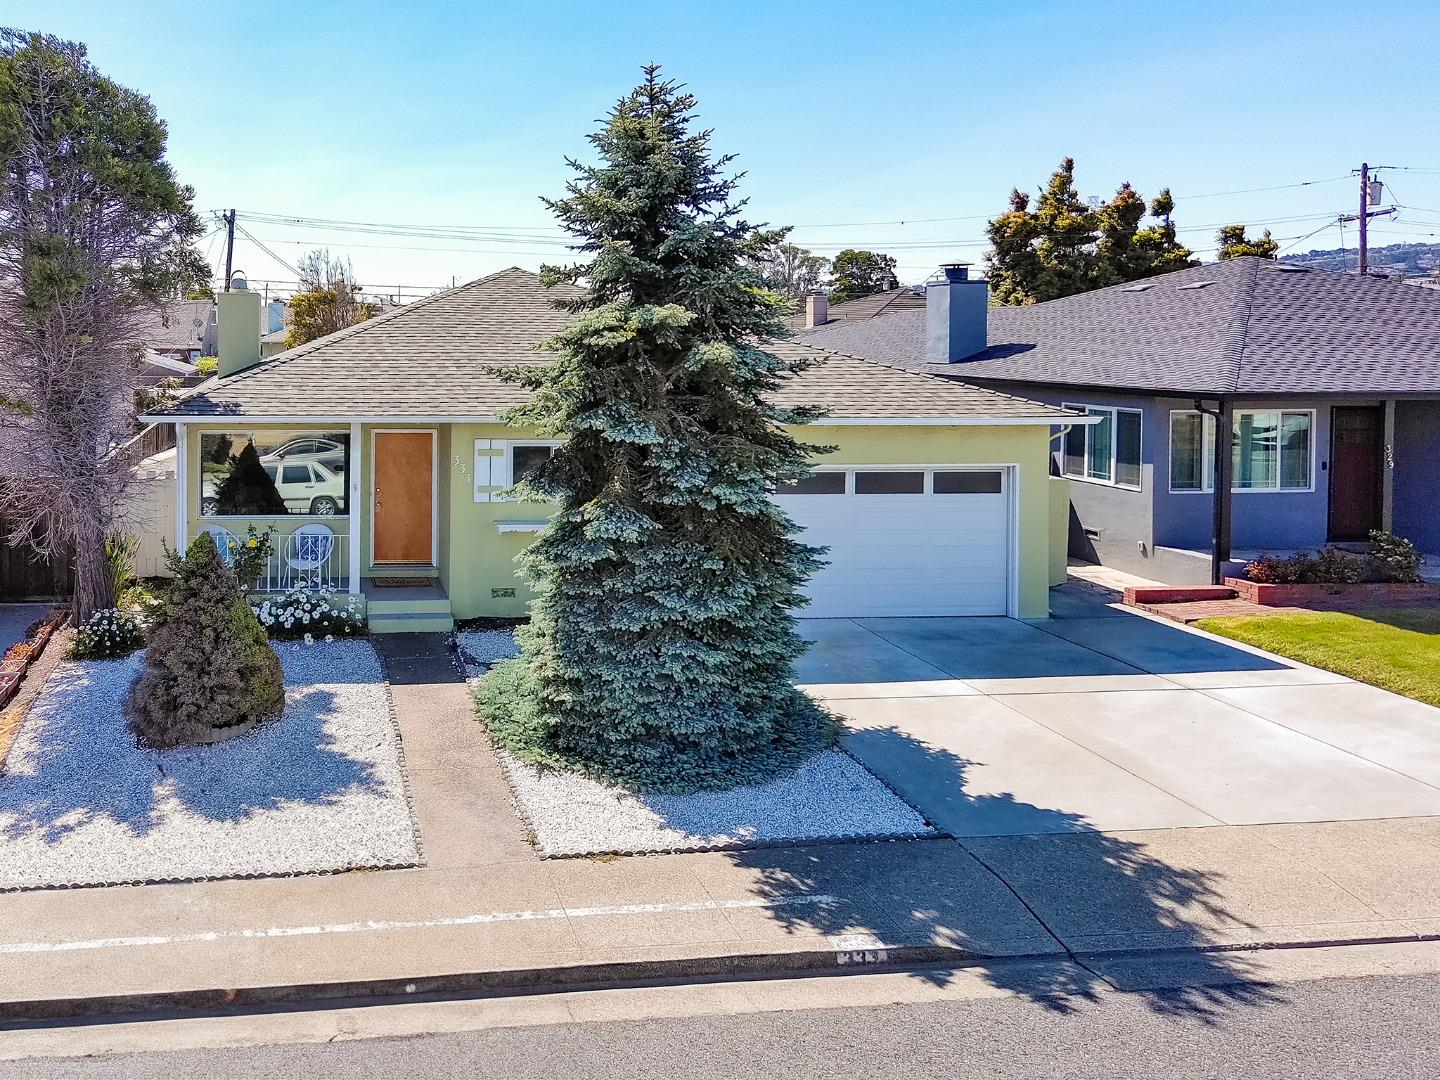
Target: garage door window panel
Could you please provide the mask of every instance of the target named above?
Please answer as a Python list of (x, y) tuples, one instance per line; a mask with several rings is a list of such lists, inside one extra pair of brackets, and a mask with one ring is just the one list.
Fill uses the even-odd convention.
[(846, 493), (846, 472), (832, 471), (830, 472), (817, 472), (796, 480), (780, 482), (776, 494), (785, 495), (842, 495)]
[(952, 494), (973, 495), (1003, 493), (1003, 474), (998, 471), (987, 471), (969, 470), (967, 471), (936, 471), (933, 475), (933, 492), (938, 495)]
[(854, 490), (856, 495), (887, 494), (925, 494), (925, 475), (924, 471), (915, 471), (859, 471), (855, 473), (855, 483)]

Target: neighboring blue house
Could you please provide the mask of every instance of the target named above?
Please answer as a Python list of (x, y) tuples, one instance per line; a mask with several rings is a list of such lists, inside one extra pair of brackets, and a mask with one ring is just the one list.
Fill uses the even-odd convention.
[[(1410, 538), (1425, 552), (1440, 555), (1440, 291), (1249, 257), (1193, 268), (1029, 307), (990, 307), (986, 283), (968, 279), (962, 264), (945, 267), (946, 280), (928, 287), (926, 308), (819, 327), (799, 336), (810, 344), (1089, 410), (1106, 419), (1056, 436), (1055, 469), (1072, 479), (1071, 554), (1166, 582), (1202, 583), (1260, 551), (1312, 550), (1331, 542), (1362, 542), (1379, 527)], [(1233, 432), (1229, 454), (1216, 430)], [(1216, 475), (1231, 497), (1215, 499)]]

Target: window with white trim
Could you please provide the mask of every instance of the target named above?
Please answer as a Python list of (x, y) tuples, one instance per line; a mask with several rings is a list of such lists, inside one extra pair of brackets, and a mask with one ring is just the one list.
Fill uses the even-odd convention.
[(1066, 403), (1064, 407), (1102, 418), (1099, 422), (1087, 425), (1073, 425), (1066, 434), (1062, 451), (1062, 474), (1068, 477), (1134, 489), (1141, 488), (1141, 464), (1143, 415), (1140, 410)]
[(507, 502), (515, 500), (502, 498), (498, 493), (512, 486), (552, 457), (555, 449), (563, 443), (558, 440), (504, 440), (476, 439), (474, 446), (474, 501), (479, 502)]
[[(1232, 491), (1313, 491), (1314, 465), (1313, 410), (1238, 410), (1233, 413)], [(1170, 490), (1174, 492), (1211, 492), (1214, 487), (1213, 466), (1215, 442), (1215, 422), (1212, 416), (1191, 410), (1176, 410), (1170, 414)]]

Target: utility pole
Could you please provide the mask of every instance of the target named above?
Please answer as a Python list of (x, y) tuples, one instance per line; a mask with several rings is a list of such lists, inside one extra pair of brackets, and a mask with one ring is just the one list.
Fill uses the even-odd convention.
[(224, 291), (228, 292), (232, 289), (230, 282), (233, 264), (233, 253), (236, 222), (236, 212), (233, 208), (223, 215), (227, 228), (227, 234), (224, 285)]
[(1383, 184), (1378, 180), (1372, 180), (1369, 163), (1362, 163), (1358, 173), (1360, 180), (1360, 201), (1358, 214), (1342, 216), (1339, 220), (1341, 224), (1357, 220), (1359, 228), (1358, 273), (1363, 276), (1368, 273), (1368, 222), (1370, 218), (1394, 214), (1396, 210), (1394, 206), (1381, 210), (1371, 210), (1370, 206), (1382, 198)]
[(1368, 163), (1362, 163), (1360, 170), (1359, 238), (1358, 271), (1361, 276), (1365, 276), (1368, 272), (1368, 226), (1369, 194), (1369, 168)]

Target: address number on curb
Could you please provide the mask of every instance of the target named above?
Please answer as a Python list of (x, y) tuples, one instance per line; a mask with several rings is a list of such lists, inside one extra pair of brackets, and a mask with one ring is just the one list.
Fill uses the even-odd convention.
[(837, 951), (836, 956), (837, 964), (841, 966), (882, 963), (888, 960), (888, 951), (884, 949), (874, 949), (872, 950), (853, 950)]

